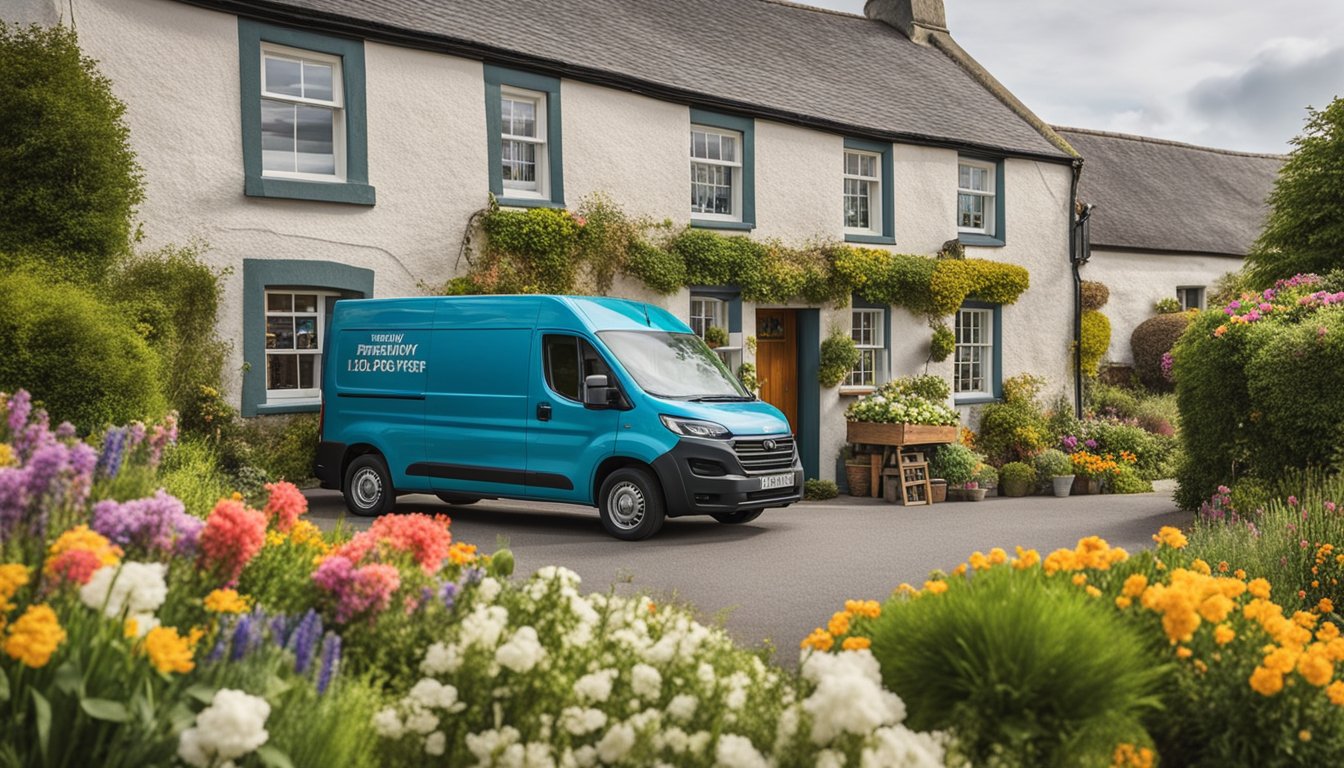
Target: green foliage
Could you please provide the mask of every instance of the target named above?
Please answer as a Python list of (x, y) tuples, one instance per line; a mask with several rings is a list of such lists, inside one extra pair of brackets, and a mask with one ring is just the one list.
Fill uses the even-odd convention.
[(1109, 765), (1111, 752), (1120, 741), (1136, 742), (1143, 735), (1142, 718), (1156, 708), (1156, 686), (1166, 670), (1153, 665), (1141, 630), (1126, 623), (1106, 602), (1094, 600), (1063, 582), (1046, 582), (1035, 574), (1004, 567), (978, 572), (971, 580), (952, 579), (945, 594), (894, 598), (885, 605), (872, 634), (872, 651), (880, 662), (884, 684), (907, 703), (909, 727), (952, 731), (960, 755), (974, 765), (1052, 766)]
[(1215, 337), (1213, 332), (1224, 320), (1220, 313), (1209, 311), (1192, 318), (1188, 329), (1177, 343), (1174, 351), (1178, 401), (1181, 414), (1181, 437), (1186, 456), (1177, 474), (1179, 485), (1176, 502), (1185, 509), (1196, 509), (1219, 485), (1228, 484), (1247, 471), (1251, 438), (1247, 431), (1252, 408), (1241, 351)]
[(1154, 312), (1159, 315), (1172, 314), (1183, 312), (1184, 310), (1181, 304), (1176, 298), (1169, 297), (1165, 297), (1155, 302), (1153, 308)]
[(930, 288), (937, 260), (927, 257), (892, 253), (886, 250), (838, 245), (828, 248), (828, 257), (835, 275), (866, 301), (876, 304), (901, 306), (916, 314), (932, 315), (939, 314), (930, 299)]
[(806, 480), (804, 486), (804, 500), (815, 501), (832, 499), (837, 497), (839, 492), (837, 484), (833, 481), (813, 478)]
[(105, 294), (109, 302), (116, 304), (145, 338), (163, 361), (163, 375), (160, 385), (170, 407), (184, 414), (188, 412), (202, 386), (219, 389), (228, 346), (216, 336), (216, 324), (222, 291), (221, 278), (228, 273), (215, 271), (201, 261), (202, 246), (194, 245), (183, 248), (167, 247), (155, 252), (133, 256), (117, 266), (109, 277)]
[(1099, 446), (1091, 453), (1102, 454), (1114, 454), (1118, 457), (1121, 451), (1134, 454), (1137, 460), (1134, 466), (1139, 475), (1150, 480), (1170, 475), (1169, 460), (1178, 445), (1177, 439), (1173, 437), (1156, 435), (1132, 423), (1110, 418), (1095, 418), (1083, 422), (1077, 436), (1082, 440), (1095, 440)]
[(114, 96), (112, 82), (98, 72), (96, 62), (81, 55), (75, 32), (69, 27), (11, 26), (0, 21), (0, 135), (0, 266), (10, 270), (20, 258), (48, 264), (64, 277), (78, 281), (97, 280), (128, 247), (133, 233), (132, 217), (143, 196), (142, 173), (131, 150), (123, 103)]
[(1131, 390), (1101, 382), (1095, 382), (1088, 388), (1086, 408), (1090, 413), (1101, 416), (1122, 419), (1134, 418), (1139, 410), (1139, 396)]
[(955, 333), (945, 324), (939, 323), (934, 326), (930, 346), (930, 359), (934, 362), (944, 362), (955, 350)]
[(1336, 97), (1324, 110), (1309, 109), (1304, 131), (1292, 140), (1294, 148), (1280, 171), (1268, 201), (1271, 209), (1266, 225), (1247, 256), (1247, 270), (1252, 285), (1261, 288), (1270, 286), (1275, 280), (1301, 273), (1323, 273), (1337, 266), (1344, 251), (1344, 98)]
[(1192, 314), (1184, 312), (1172, 314), (1160, 314), (1139, 324), (1132, 333), (1130, 342), (1133, 355), (1135, 372), (1144, 386), (1155, 391), (1170, 391), (1173, 385), (1162, 375), (1161, 364), (1163, 355), (1172, 351), (1177, 341), (1190, 325)]
[(574, 259), (586, 269), (590, 292), (605, 294), (610, 290), (615, 276), (625, 269), (630, 258), (631, 245), (639, 241), (643, 232), (651, 225), (646, 221), (628, 218), (620, 208), (606, 195), (596, 193), (582, 199), (573, 219), (579, 226), (575, 235)]
[(1083, 311), (1082, 318), (1081, 359), (1083, 374), (1090, 378), (1095, 378), (1098, 372), (1098, 368), (1109, 347), (1111, 335), (1110, 320), (1103, 314), (1094, 310)]
[(1031, 484), (1035, 483), (1037, 479), (1037, 471), (1032, 465), (1021, 462), (1009, 462), (1002, 466), (999, 471), (999, 479), (1003, 482), (1023, 482)]
[(1033, 458), (1034, 467), (1039, 477), (1048, 479), (1052, 477), (1073, 475), (1073, 465), (1068, 456), (1058, 449), (1051, 448), (1043, 451)]
[(1108, 302), (1110, 293), (1108, 288), (1103, 282), (1083, 280), (1080, 285), (1082, 304), (1082, 308), (1086, 311), (1094, 311), (1099, 310)]
[(662, 295), (671, 294), (687, 284), (686, 267), (684, 261), (672, 252), (654, 246), (646, 242), (641, 241), (631, 244), (626, 265), (627, 273), (639, 280), (647, 287)]
[(853, 369), (859, 360), (860, 354), (855, 343), (849, 334), (838, 331), (834, 331), (821, 342), (818, 381), (825, 387), (833, 387), (839, 384)]
[(982, 458), (971, 449), (960, 443), (952, 443), (938, 446), (930, 456), (930, 474), (934, 477), (943, 479), (953, 486), (960, 485), (972, 481)]
[(260, 417), (247, 420), (242, 427), (242, 439), (250, 446), (249, 463), (264, 471), (272, 480), (287, 480), (299, 485), (311, 478), (316, 458), (319, 422), (317, 414), (299, 414), (291, 416), (271, 417)]
[(1024, 374), (1004, 381), (1003, 401), (984, 405), (980, 417), (980, 430), (976, 438), (976, 447), (985, 453), (991, 463), (998, 465), (1017, 460), (1028, 460), (1038, 452), (1053, 444), (1056, 435), (1050, 434), (1048, 423), (1037, 401), (1042, 382), (1039, 377)]
[(1013, 304), (1029, 286), (1029, 272), (1019, 265), (976, 259), (942, 259), (936, 261), (934, 272), (929, 285), (930, 297), (936, 315), (952, 315), (968, 299), (976, 299), (995, 304)]
[(727, 344), (729, 340), (728, 332), (723, 328), (719, 326), (711, 326), (705, 329), (704, 340), (709, 346), (714, 347), (722, 346)]
[(159, 483), (165, 491), (182, 501), (187, 511), (203, 519), (221, 498), (227, 498), (233, 490), (229, 477), (220, 464), (218, 455), (211, 443), (200, 437), (185, 436), (177, 445), (166, 451), (159, 472)]
[(488, 237), (487, 245), (474, 268), (473, 277), (478, 291), (493, 293), (540, 293), (563, 294), (572, 292), (578, 267), (575, 255), (579, 226), (568, 211), (548, 208), (534, 208), (518, 211), (493, 208), (482, 218), (482, 225)]
[(0, 276), (0, 346), (6, 353), (0, 356), (0, 392), (26, 388), (49, 412), (54, 424), (66, 419), (85, 431), (108, 424), (160, 417), (167, 409), (159, 389), (161, 363), (146, 343), (116, 312), (87, 292), (70, 284), (49, 284), (29, 274), (18, 272)]
[[(1247, 272), (1244, 267), (1238, 271), (1225, 273), (1217, 278), (1206, 295), (1206, 303), (1208, 307), (1212, 307), (1227, 304), (1244, 293), (1255, 291)], [(1177, 311), (1184, 311), (1177, 302)]]
[(748, 391), (754, 393), (758, 392), (761, 384), (758, 378), (756, 367), (753, 363), (745, 362), (740, 365), (736, 374), (739, 381)]
[(1120, 465), (1111, 475), (1109, 479), (1109, 492), (1119, 494), (1149, 493), (1153, 491), (1152, 483), (1148, 480), (1143, 478), (1134, 468), (1126, 465)]

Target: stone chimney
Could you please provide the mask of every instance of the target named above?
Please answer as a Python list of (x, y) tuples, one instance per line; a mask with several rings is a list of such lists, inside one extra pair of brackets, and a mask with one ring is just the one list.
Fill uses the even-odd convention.
[(944, 4), (943, 0), (867, 0), (864, 10), (865, 15), (871, 19), (881, 21), (899, 30), (917, 44), (928, 45), (928, 38), (931, 32), (947, 32)]

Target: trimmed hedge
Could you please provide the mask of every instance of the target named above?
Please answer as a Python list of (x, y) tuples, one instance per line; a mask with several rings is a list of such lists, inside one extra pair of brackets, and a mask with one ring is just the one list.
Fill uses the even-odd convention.
[(161, 417), (167, 409), (160, 389), (161, 363), (144, 339), (115, 310), (82, 289), (72, 285), (45, 282), (23, 272), (0, 276), (0, 349), (0, 392), (26, 389), (49, 412), (53, 423), (68, 420), (84, 432), (106, 425)]
[(1026, 269), (1017, 265), (975, 259), (957, 260), (944, 259), (937, 261), (930, 286), (931, 298), (935, 313), (941, 315), (951, 315), (970, 297), (997, 304), (1012, 304), (1029, 286), (1029, 274)]
[(1081, 301), (1083, 310), (1099, 310), (1109, 301), (1109, 289), (1103, 282), (1084, 280), (1081, 284)]
[(1162, 375), (1161, 364), (1163, 355), (1171, 351), (1190, 323), (1191, 315), (1185, 312), (1170, 314), (1160, 314), (1139, 324), (1132, 333), (1130, 341), (1134, 362), (1135, 372), (1144, 386), (1155, 391), (1170, 391), (1173, 385)]
[(1108, 350), (1111, 337), (1111, 327), (1109, 319), (1103, 314), (1095, 310), (1083, 311), (1082, 319), (1081, 362), (1084, 375), (1092, 379), (1097, 376), (1099, 365)]

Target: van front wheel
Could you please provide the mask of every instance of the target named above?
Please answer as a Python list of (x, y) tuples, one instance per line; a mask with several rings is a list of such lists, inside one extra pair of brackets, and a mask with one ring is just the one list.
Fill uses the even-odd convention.
[(727, 524), (743, 524), (756, 520), (762, 513), (764, 509), (757, 509), (722, 513), (712, 513), (711, 516), (720, 523)]
[(615, 471), (604, 480), (599, 493), (599, 512), (603, 526), (610, 535), (626, 541), (640, 540), (653, 535), (661, 529), (665, 519), (665, 507), (661, 488), (650, 472), (639, 467), (626, 467)]
[(395, 503), (395, 494), (386, 464), (382, 457), (374, 452), (356, 457), (347, 468), (342, 491), (347, 508), (353, 514), (359, 516), (376, 516), (391, 511)]

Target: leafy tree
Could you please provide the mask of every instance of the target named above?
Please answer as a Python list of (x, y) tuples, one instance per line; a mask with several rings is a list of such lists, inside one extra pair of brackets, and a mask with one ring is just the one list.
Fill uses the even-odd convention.
[(1296, 146), (1280, 171), (1269, 200), (1272, 209), (1265, 228), (1248, 254), (1248, 271), (1253, 285), (1267, 288), (1277, 279), (1308, 272), (1323, 274), (1344, 264), (1344, 99), (1336, 98), (1323, 110), (1308, 109), (1308, 119), (1303, 133), (1291, 141)]
[(126, 106), (113, 94), (111, 82), (98, 71), (95, 61), (81, 54), (75, 32), (68, 28), (0, 24), (0, 231), (0, 265), (10, 269), (19, 258), (48, 265), (67, 278), (99, 278), (128, 247), (133, 231), (132, 216), (143, 195), (142, 172), (130, 147), (128, 129), (123, 119)]

